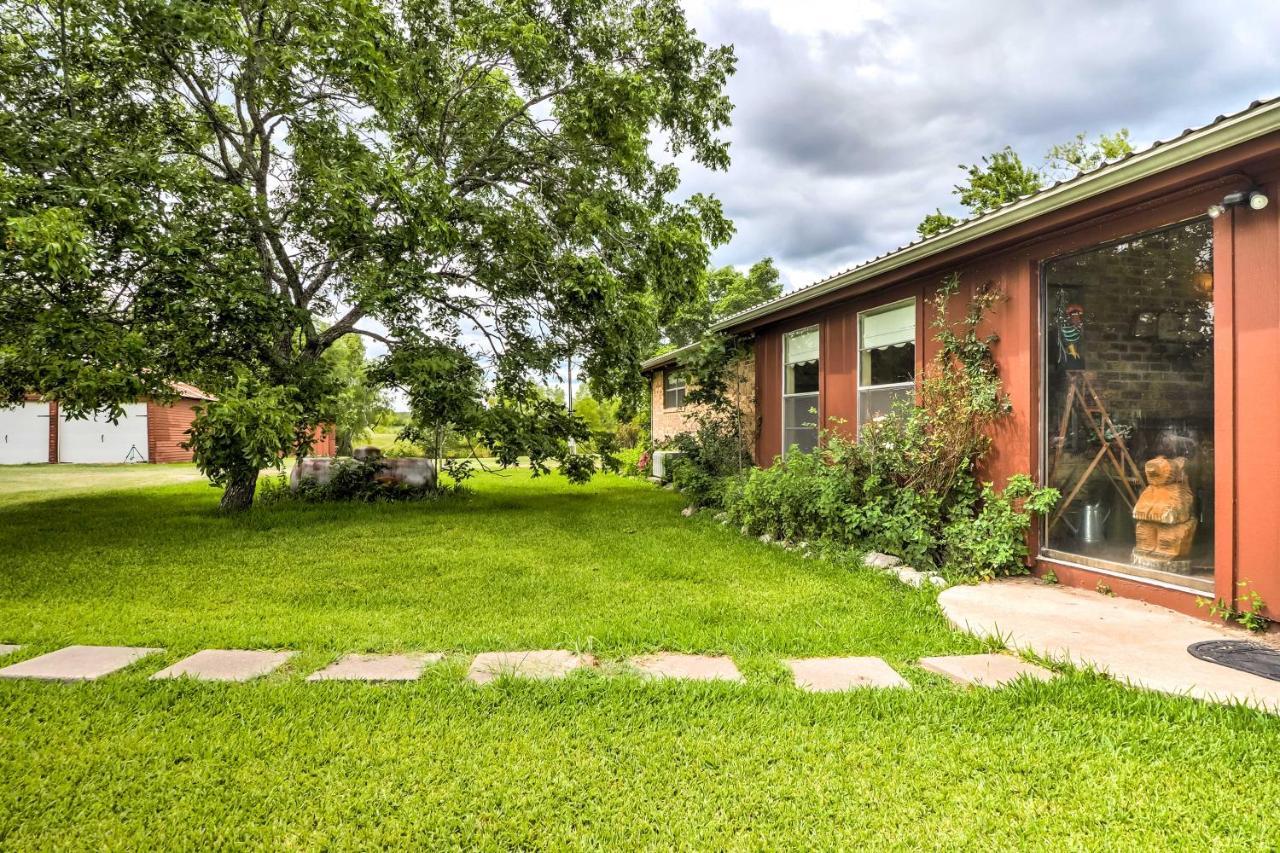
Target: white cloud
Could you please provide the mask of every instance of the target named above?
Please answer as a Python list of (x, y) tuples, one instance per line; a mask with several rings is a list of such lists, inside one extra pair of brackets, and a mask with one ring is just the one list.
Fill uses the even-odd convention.
[(1280, 55), (1269, 49), (1270, 35), (1280, 31), (1280, 3), (1255, 1), (1233, 4), (1230, 16), (1212, 5), (1184, 0), (1157, 4), (1122, 0), (1080, 0), (1072, 4), (957, 3), (940, 0), (885, 0), (871, 4), (820, 0), (687, 0), (690, 20), (708, 43), (734, 43), (740, 64), (728, 90), (736, 107), (730, 132), (732, 165), (726, 174), (685, 166), (685, 190), (716, 193), (739, 228), (734, 240), (716, 253), (716, 263), (746, 264), (772, 254), (791, 287), (800, 286), (912, 240), (917, 221), (936, 206), (957, 213), (951, 188), (961, 175), (955, 167), (1009, 144), (1037, 163), (1049, 146), (1084, 130), (1092, 134), (1128, 127), (1139, 146), (1244, 107), (1253, 99), (1279, 94)]

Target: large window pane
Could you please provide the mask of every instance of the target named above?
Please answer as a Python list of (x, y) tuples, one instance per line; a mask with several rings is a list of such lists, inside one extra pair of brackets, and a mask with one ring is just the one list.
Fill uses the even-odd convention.
[(911, 399), (914, 394), (914, 385), (904, 387), (894, 388), (866, 389), (861, 392), (859, 399), (859, 424), (867, 424), (888, 413), (897, 401), (903, 399)]
[(1088, 565), (1211, 589), (1213, 562), (1214, 521), (1213, 504), (1214, 468), (1212, 226), (1206, 218), (1049, 262), (1044, 266), (1046, 350), (1045, 465), (1048, 483), (1063, 492), (1063, 500), (1047, 523), (1046, 554)]
[(818, 362), (814, 360), (798, 364), (787, 364), (785, 372), (785, 384), (784, 393), (791, 394), (818, 393), (819, 387)]
[(864, 350), (862, 355), (860, 379), (863, 387), (869, 387), (910, 382), (914, 381), (915, 359), (915, 348), (913, 342), (872, 350)]

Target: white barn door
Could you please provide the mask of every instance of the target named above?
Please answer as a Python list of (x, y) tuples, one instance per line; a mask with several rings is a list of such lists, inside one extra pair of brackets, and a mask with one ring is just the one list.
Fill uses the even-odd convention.
[(103, 412), (87, 419), (75, 420), (65, 419), (59, 424), (58, 459), (65, 463), (112, 463), (145, 462), (148, 458), (147, 406), (145, 402), (124, 405), (125, 416), (113, 425)]
[(0, 464), (48, 463), (49, 459), (49, 404), (28, 402), (11, 408), (0, 408)]

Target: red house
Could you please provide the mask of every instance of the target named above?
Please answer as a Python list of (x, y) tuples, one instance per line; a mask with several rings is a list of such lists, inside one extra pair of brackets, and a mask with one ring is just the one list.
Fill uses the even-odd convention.
[[(1102, 581), (1117, 593), (1200, 614), (1197, 598), (1236, 600), (1243, 590), (1258, 592), (1280, 619), (1280, 332), (1280, 99), (1267, 101), (1063, 182), (714, 324), (714, 332), (753, 335), (757, 462), (767, 465), (794, 446), (813, 447), (821, 424), (843, 423), (850, 434), (901, 395), (910, 395), (933, 348), (924, 306), (945, 277), (958, 272), (964, 288), (997, 287), (1007, 296), (990, 322), (1001, 338), (995, 351), (1015, 413), (1001, 426), (985, 475), (999, 482), (1022, 471), (1063, 491), (1063, 502), (1032, 536), (1033, 569), (1054, 571), (1063, 583), (1092, 588)], [(1165, 553), (1152, 552), (1134, 510), (1143, 489), (1167, 478), (1174, 511)], [(678, 368), (681, 350), (647, 361), (653, 384), (655, 438), (681, 420), (657, 404)]]

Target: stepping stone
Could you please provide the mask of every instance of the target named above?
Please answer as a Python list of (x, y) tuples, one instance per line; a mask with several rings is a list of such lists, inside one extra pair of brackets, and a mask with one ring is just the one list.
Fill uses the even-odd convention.
[(910, 688), (910, 684), (882, 659), (875, 657), (834, 657), (832, 658), (792, 659), (783, 661), (794, 674), (796, 686), (810, 692), (837, 692), (866, 687), (883, 688)]
[(185, 677), (206, 681), (247, 681), (274, 671), (297, 653), (254, 650), (202, 650), (154, 674), (151, 679), (169, 679)]
[(412, 681), (417, 679), (426, 665), (436, 663), (443, 659), (444, 655), (439, 653), (425, 654), (376, 655), (366, 654), (349, 654), (327, 667), (308, 676), (307, 681), (343, 680), (366, 681)]
[(595, 667), (596, 661), (591, 655), (581, 655), (565, 650), (540, 650), (513, 652), (490, 652), (477, 655), (472, 663), (467, 678), (481, 686), (504, 676), (539, 679), (552, 679), (563, 678), (577, 669)]
[(0, 657), (11, 654), (22, 648), (22, 645), (0, 644)]
[(944, 676), (957, 684), (988, 687), (1000, 687), (1024, 676), (1040, 681), (1047, 681), (1055, 677), (1054, 673), (1044, 668), (1009, 655), (997, 654), (978, 654), (976, 655), (949, 656), (922, 658), (918, 663), (922, 668)]
[(73, 645), (0, 669), (0, 678), (27, 678), (68, 681), (81, 681), (94, 680), (124, 668), (142, 658), (164, 650), (153, 648)]
[(704, 681), (728, 681), (741, 682), (745, 680), (732, 660), (728, 657), (669, 653), (662, 653), (630, 659), (630, 665), (645, 675), (654, 678), (671, 678)]

